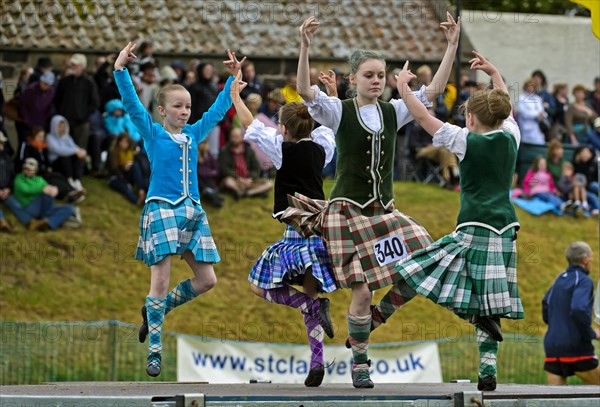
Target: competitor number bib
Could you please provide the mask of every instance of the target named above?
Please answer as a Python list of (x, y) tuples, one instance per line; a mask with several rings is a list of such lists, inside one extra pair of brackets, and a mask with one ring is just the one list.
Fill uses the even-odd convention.
[(408, 256), (408, 252), (403, 241), (399, 235), (394, 235), (377, 241), (373, 246), (376, 258), (380, 266), (384, 266), (393, 262), (396, 262)]

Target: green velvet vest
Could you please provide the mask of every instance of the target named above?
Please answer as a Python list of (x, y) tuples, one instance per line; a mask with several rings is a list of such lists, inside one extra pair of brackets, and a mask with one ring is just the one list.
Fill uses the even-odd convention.
[(335, 184), (331, 192), (330, 201), (343, 200), (351, 202), (362, 208), (373, 202), (378, 201), (387, 209), (393, 202), (393, 170), (397, 131), (397, 119), (394, 107), (389, 103), (379, 101), (377, 105), (382, 125), (379, 132), (374, 132), (365, 125), (360, 117), (358, 105), (355, 98), (342, 101), (342, 114), (339, 127), (335, 136), (337, 157)]
[(509, 227), (518, 225), (518, 219), (509, 196), (515, 170), (518, 147), (514, 138), (511, 134), (501, 131), (481, 135), (483, 134), (468, 133), (467, 138), (467, 148), (465, 157), (460, 163), (460, 184), (461, 188), (460, 201), (460, 210), (457, 221), (457, 228), (470, 225), (488, 226), (501, 233)]

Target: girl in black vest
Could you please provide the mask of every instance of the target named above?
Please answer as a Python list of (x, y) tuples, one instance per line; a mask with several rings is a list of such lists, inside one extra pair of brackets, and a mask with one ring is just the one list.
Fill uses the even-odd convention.
[(430, 115), (424, 105), (414, 97), (407, 83), (415, 77), (408, 69), (408, 61), (397, 77), (398, 90), (417, 123), (433, 136), (433, 145), (446, 147), (458, 156), (460, 164), (460, 208), (454, 232), (441, 238), (426, 248), (415, 252), (396, 264), (396, 268), (402, 278), (417, 292), (475, 325), (479, 350), (478, 390), (493, 391), (496, 387), (496, 357), (499, 342), (503, 339), (500, 328), (500, 318), (523, 319), (524, 313), (517, 284), (516, 255), (516, 240), (519, 222), (509, 195), (512, 183), (521, 133), (511, 114), (512, 107), (508, 90), (498, 70), (481, 55), (475, 52), (475, 57), (471, 61), (471, 70), (481, 70), (491, 77), (494, 88), (475, 92), (462, 107), (465, 113), (466, 128), (445, 123)]
[[(321, 239), (315, 236), (305, 239), (287, 225), (282, 239), (268, 247), (257, 261), (249, 276), (252, 292), (269, 302), (288, 306), (299, 309), (304, 317), (311, 353), (310, 369), (304, 385), (315, 388), (320, 385), (324, 376), (323, 345), (323, 331), (332, 339), (333, 328), (329, 313), (329, 299), (317, 297), (319, 293), (333, 292), (336, 288), (328, 254)], [(332, 130), (320, 127), (313, 131), (313, 121), (304, 105), (296, 102), (285, 105), (279, 110), (279, 123), (277, 129), (266, 127), (259, 120), (255, 120), (238, 93), (246, 85), (239, 74), (231, 88), (231, 96), (238, 115), (246, 131), (243, 139), (255, 142), (272, 161), (277, 171), (275, 181), (275, 197), (273, 217), (278, 220), (288, 205), (287, 196), (298, 192), (314, 199), (324, 200), (321, 174), (324, 167), (331, 160), (335, 147)], [(297, 290), (291, 285), (302, 285), (303, 293)]]

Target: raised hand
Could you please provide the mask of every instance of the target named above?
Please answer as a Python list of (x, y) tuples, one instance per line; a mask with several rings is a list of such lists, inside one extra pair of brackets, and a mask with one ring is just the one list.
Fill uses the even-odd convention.
[(454, 45), (458, 45), (460, 34), (460, 20), (461, 22), (460, 15), (456, 22), (450, 13), (451, 12), (447, 12), (447, 22), (440, 23), (440, 26), (443, 30), (446, 38), (449, 44)]
[(302, 46), (309, 47), (312, 40), (314, 34), (318, 28), (320, 24), (316, 19), (316, 17), (312, 16), (303, 22), (300, 28), (301, 36)]
[(328, 70), (329, 76), (321, 71), (319, 76), (319, 80), (325, 85), (326, 91), (328, 95), (334, 97), (338, 97), (337, 90), (337, 80), (335, 72), (332, 70)]
[(395, 75), (395, 77), (397, 81), (397, 86), (398, 90), (402, 95), (403, 93), (403, 84), (407, 84), (408, 85), (411, 80), (416, 78), (418, 77), (408, 69), (409, 63), (407, 60), (403, 68), (399, 73)]
[(230, 60), (224, 61), (223, 62), (224, 64), (230, 72), (231, 75), (235, 77), (240, 70), (242, 65), (246, 59), (246, 57), (245, 57), (240, 61), (238, 61), (236, 57), (235, 52), (231, 52), (229, 48), (227, 51), (229, 59)]
[(231, 83), (230, 88), (230, 94), (233, 100), (237, 100), (234, 98), (237, 98), (241, 91), (247, 86), (246, 82), (242, 81), (242, 73), (239, 69), (235, 76), (235, 80)]
[(497, 72), (497, 68), (493, 65), (483, 56), (477, 52), (473, 51), (475, 58), (473, 58), (468, 62), (471, 64), (470, 69), (473, 70), (480, 70), (484, 72), (490, 76)]
[(136, 47), (136, 44), (129, 42), (125, 48), (120, 52), (114, 64), (114, 70), (121, 70), (128, 64), (137, 58), (137, 57), (133, 52)]

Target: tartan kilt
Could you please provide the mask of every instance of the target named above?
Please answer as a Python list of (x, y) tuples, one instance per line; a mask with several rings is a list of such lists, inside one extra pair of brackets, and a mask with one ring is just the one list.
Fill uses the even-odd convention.
[(303, 285), (305, 271), (310, 267), (312, 274), (318, 282), (318, 288), (320, 292), (325, 293), (331, 292), (337, 289), (332, 275), (333, 271), (330, 259), (322, 240), (317, 236), (312, 236), (308, 238), (303, 238), (290, 226), (286, 226), (282, 239), (269, 246), (262, 254), (252, 269), (248, 279), (253, 284), (264, 289), (278, 288), (287, 284), (294, 285)]
[(469, 225), (441, 238), (428, 247), (413, 253), (396, 264), (397, 270), (410, 286), (418, 293), (464, 317), (469, 315), (486, 316), (501, 316), (505, 318), (516, 319), (524, 319), (524, 312), (517, 285), (516, 262), (516, 231), (513, 227), (500, 235), (487, 228)]
[(170, 255), (182, 255), (186, 250), (190, 250), (198, 262), (215, 263), (219, 262), (220, 258), (209, 227), (206, 215), (200, 203), (196, 203), (189, 198), (175, 205), (162, 201), (150, 201), (145, 204), (140, 220), (140, 234), (135, 259), (144, 261), (150, 267)]

